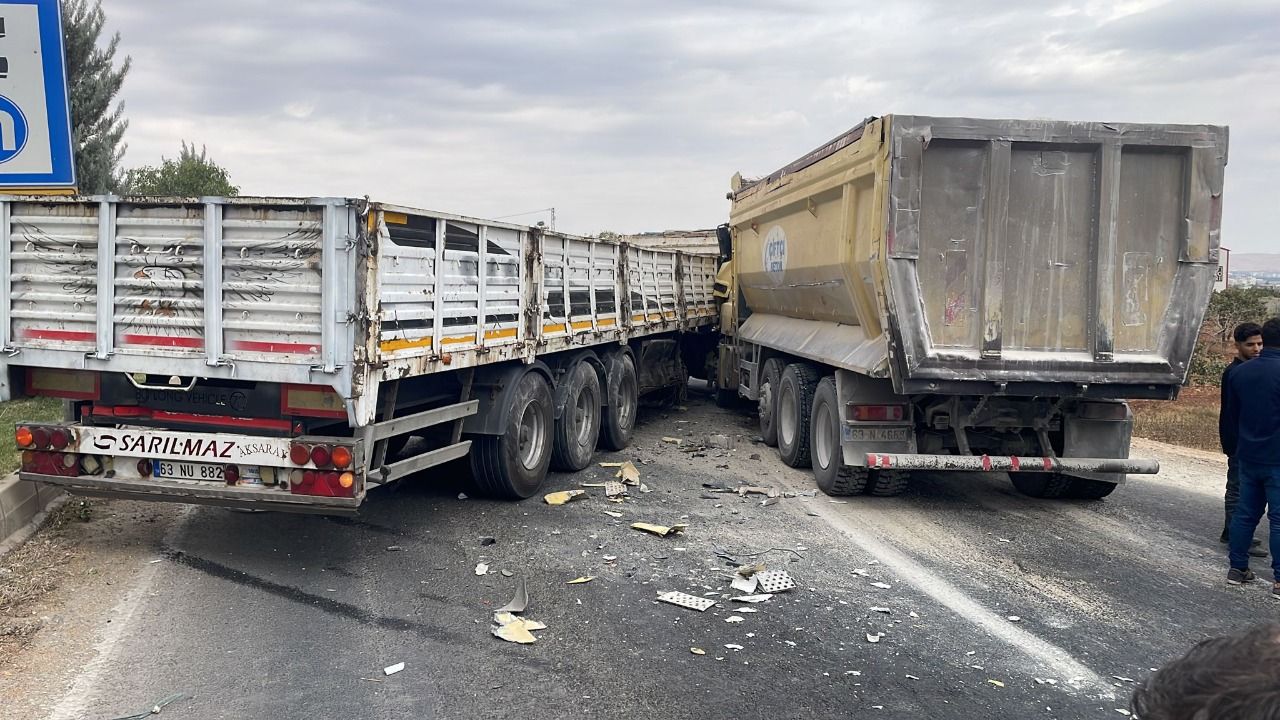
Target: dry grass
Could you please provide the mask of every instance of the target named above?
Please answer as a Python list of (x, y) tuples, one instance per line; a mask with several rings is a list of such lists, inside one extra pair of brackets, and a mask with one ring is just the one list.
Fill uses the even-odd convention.
[(1218, 387), (1184, 387), (1176, 401), (1131, 401), (1135, 419), (1134, 435), (1163, 442), (1210, 451), (1219, 451), (1218, 425), (1220, 392)]
[(16, 423), (23, 422), (55, 422), (63, 419), (63, 401), (55, 398), (30, 398), (0, 403), (0, 459), (0, 478), (18, 469), (20, 462), (20, 453), (13, 440), (13, 430)]
[(86, 521), (90, 518), (92, 507), (105, 501), (73, 498), (51, 514), (41, 531), (0, 559), (0, 667), (4, 666), (9, 656), (25, 645), (44, 623), (36, 610), (45, 596), (62, 584), (68, 573), (68, 564), (75, 556), (76, 541), (63, 530), (67, 524)]

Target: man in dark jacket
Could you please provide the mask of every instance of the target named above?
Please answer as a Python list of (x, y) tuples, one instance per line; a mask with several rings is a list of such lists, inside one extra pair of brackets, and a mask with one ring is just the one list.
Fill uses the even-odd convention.
[[(1226, 415), (1221, 409), (1225, 407), (1228, 379), (1233, 370), (1245, 362), (1258, 356), (1262, 349), (1261, 325), (1251, 322), (1239, 324), (1234, 330), (1233, 335), (1236, 352), (1236, 356), (1223, 372), (1221, 383), (1221, 397), (1219, 426), (1220, 441), (1223, 453), (1228, 457), (1227, 477), (1224, 501), (1225, 509), (1224, 525), (1220, 540), (1224, 544), (1228, 542), (1229, 528), (1239, 493), (1238, 466), (1235, 457), (1236, 442), (1239, 428), (1226, 422)], [(1265, 557), (1266, 553), (1259, 541), (1254, 540), (1250, 549), (1250, 554), (1257, 557)]]
[(1229, 427), (1238, 427), (1235, 454), (1239, 467), (1239, 495), (1229, 532), (1229, 585), (1250, 582), (1255, 576), (1249, 568), (1248, 548), (1258, 523), (1265, 511), (1270, 519), (1270, 545), (1275, 582), (1272, 593), (1280, 599), (1280, 316), (1267, 321), (1262, 327), (1263, 350), (1258, 357), (1242, 364), (1230, 373), (1223, 412)]

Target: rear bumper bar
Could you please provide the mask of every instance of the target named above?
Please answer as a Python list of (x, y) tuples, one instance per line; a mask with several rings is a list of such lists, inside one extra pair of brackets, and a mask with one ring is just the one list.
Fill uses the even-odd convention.
[(140, 479), (111, 479), (93, 476), (80, 476), (66, 477), (32, 473), (19, 473), (19, 479), (61, 487), (74, 494), (151, 501), (176, 502), (284, 512), (355, 516), (362, 498), (343, 498), (297, 495), (274, 489), (263, 489)]
[(874, 469), (924, 470), (933, 471), (1018, 472), (1145, 474), (1155, 474), (1159, 472), (1159, 461), (1152, 459), (1072, 458), (1000, 456), (976, 456), (901, 454), (879, 454), (867, 453), (866, 458), (866, 467)]

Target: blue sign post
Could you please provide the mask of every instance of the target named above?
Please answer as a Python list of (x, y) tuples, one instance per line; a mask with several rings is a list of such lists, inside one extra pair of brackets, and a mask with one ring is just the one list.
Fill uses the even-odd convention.
[(0, 192), (26, 191), (75, 188), (75, 179), (67, 78), (59, 0), (0, 0)]

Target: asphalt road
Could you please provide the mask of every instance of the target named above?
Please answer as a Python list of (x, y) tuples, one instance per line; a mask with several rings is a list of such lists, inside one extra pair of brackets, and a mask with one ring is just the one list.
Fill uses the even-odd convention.
[[(584, 717), (800, 718), (831, 717), (1048, 718), (1117, 717), (1137, 679), (1204, 637), (1275, 618), (1280, 605), (1269, 597), (1269, 585), (1226, 587), (1224, 550), (1219, 544), (1222, 462), (1213, 456), (1139, 442), (1134, 454), (1157, 454), (1166, 468), (1159, 477), (1135, 480), (1101, 502), (1038, 501), (1017, 495), (1004, 475), (923, 476), (900, 498), (781, 497), (772, 505), (707, 488), (750, 483), (796, 494), (813, 489), (808, 473), (785, 468), (772, 449), (752, 444), (754, 420), (694, 398), (686, 411), (649, 412), (630, 451), (597, 458), (636, 461), (649, 491), (613, 505), (598, 488), (567, 506), (457, 498), (468, 489), (458, 472), (375, 493), (362, 516), (350, 520), (201, 508), (170, 511), (122, 544), (107, 533), (83, 553), (123, 554), (124, 560), (81, 583), (113, 601), (75, 610), (75, 588), (63, 592), (83, 631), (44, 638), (4, 681), (41, 689), (30, 705), (52, 718), (112, 718), (137, 712), (174, 693), (188, 696), (163, 710), (174, 718), (547, 718)], [(788, 571), (798, 587), (754, 606), (728, 601), (731, 566), (723, 555)], [(525, 616), (547, 624), (534, 645), (512, 645), (489, 634), (493, 610), (509, 601), (522, 577), (532, 600)], [(719, 604), (703, 613), (655, 601), (658, 593), (672, 590), (711, 597)], [(736, 451), (685, 452), (709, 431), (741, 435)], [(553, 476), (551, 491), (603, 480), (614, 471), (593, 467), (579, 474)], [(630, 522), (687, 523), (684, 534), (661, 538), (632, 530)], [(404, 662), (405, 670), (387, 677), (382, 668)], [(684, 438), (683, 448), (661, 441), (663, 435)]]

